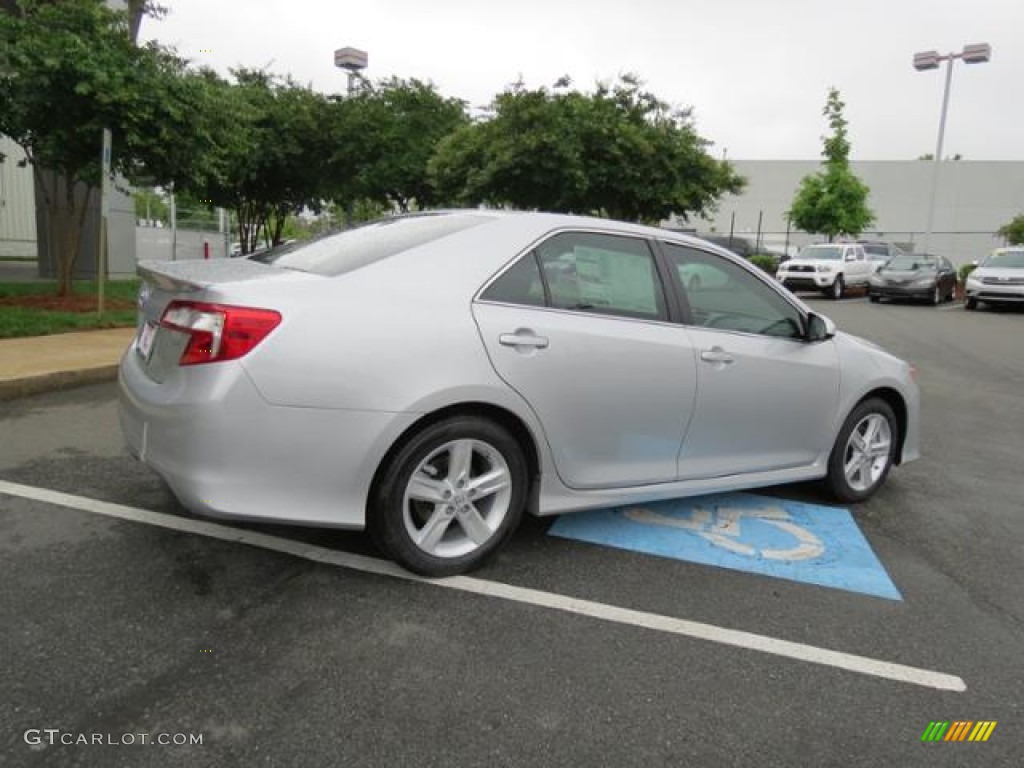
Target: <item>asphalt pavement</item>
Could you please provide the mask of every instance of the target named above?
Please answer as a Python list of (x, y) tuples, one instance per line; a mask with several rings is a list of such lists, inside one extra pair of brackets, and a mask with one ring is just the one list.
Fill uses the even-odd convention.
[[(0, 667), (0, 763), (12, 765), (94, 765), (577, 766), (1019, 765), (1024, 735), (1024, 516), (1020, 458), (1024, 453), (1024, 313), (811, 300), (843, 328), (875, 341), (918, 365), (923, 400), (921, 460), (897, 469), (873, 500), (852, 509), (854, 520), (902, 597), (891, 599), (550, 536), (550, 520), (529, 519), (498, 558), (468, 579), (437, 584), (395, 577), (363, 534), (208, 522), (184, 512), (157, 477), (126, 455), (116, 423), (116, 386), (106, 383), (0, 402), (0, 641), (6, 663)], [(997, 721), (986, 743), (921, 743), (922, 734), (932, 721)], [(767, 489), (770, 498), (828, 504), (814, 485)], [(886, 664), (923, 672), (917, 681), (885, 677)], [(202, 744), (140, 744), (161, 736), (202, 739)], [(963, 691), (937, 687), (926, 673), (962, 681)]]

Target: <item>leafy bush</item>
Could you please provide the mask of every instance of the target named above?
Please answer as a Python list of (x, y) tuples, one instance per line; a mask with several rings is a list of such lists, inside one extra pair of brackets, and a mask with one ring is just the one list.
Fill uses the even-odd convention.
[(974, 264), (969, 263), (961, 266), (958, 271), (959, 283), (965, 283), (968, 276), (977, 266)]
[(775, 256), (767, 254), (755, 254), (749, 257), (749, 262), (758, 267), (770, 275), (775, 276), (778, 265), (778, 260)]

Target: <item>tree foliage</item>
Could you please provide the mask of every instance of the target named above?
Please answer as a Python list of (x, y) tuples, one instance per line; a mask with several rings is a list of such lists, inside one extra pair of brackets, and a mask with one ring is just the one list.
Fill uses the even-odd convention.
[(847, 123), (843, 115), (844, 104), (837, 89), (831, 88), (823, 112), (831, 129), (831, 134), (823, 138), (823, 161), (821, 170), (802, 179), (788, 215), (796, 227), (807, 232), (827, 235), (829, 240), (839, 235), (857, 235), (874, 220), (874, 215), (867, 204), (869, 189), (851, 170), (849, 164), (850, 145), (847, 132)]
[(427, 172), (428, 163), (442, 139), (469, 122), (464, 101), (442, 96), (431, 83), (413, 79), (388, 78), (375, 84), (367, 83), (351, 98), (333, 100), (330, 125), (333, 135), (333, 150), (330, 161), (334, 184), (334, 197), (352, 207), (352, 201), (362, 199), (394, 207), (402, 211), (433, 206), (438, 201)]
[(1010, 222), (1006, 224), (998, 230), (998, 234), (1006, 239), (1009, 245), (1024, 245), (1024, 213), (1014, 217)]
[[(100, 177), (102, 129), (109, 128), (113, 136), (112, 170), (130, 177), (144, 168), (170, 178), (188, 171), (195, 141), (203, 139), (192, 124), (183, 63), (170, 52), (154, 44), (136, 48), (130, 39), (127, 15), (110, 10), (101, 0), (62, 0), (58, 2), (18, 1), (0, 12), (0, 129), (24, 150), (42, 196), (46, 224), (57, 252), (59, 294), (68, 294), (79, 250), (85, 213)], [(162, 136), (176, 136), (179, 148), (186, 140), (193, 144), (176, 158), (169, 158)]]
[(488, 117), (458, 129), (441, 142), (429, 168), (440, 200), (469, 205), (485, 204), (598, 215), (631, 220), (657, 220), (672, 215), (706, 214), (724, 192), (739, 192), (744, 183), (728, 163), (714, 159), (707, 152), (710, 143), (696, 133), (690, 110), (674, 109), (646, 91), (637, 79), (627, 75), (613, 85), (599, 84), (592, 94), (573, 89), (565, 77), (552, 88), (528, 89), (517, 83), (495, 97)]
[(256, 70), (237, 69), (231, 82), (208, 70), (201, 74), (205, 88), (203, 101), (207, 106), (207, 125), (211, 141), (193, 178), (185, 181), (184, 188), (200, 201), (232, 210), (238, 224), (240, 241), (244, 252), (253, 251), (264, 232), (274, 245), (281, 241), (286, 220), (306, 208), (318, 211), (326, 191), (325, 159), (331, 150), (325, 129), (327, 98), (291, 80)]

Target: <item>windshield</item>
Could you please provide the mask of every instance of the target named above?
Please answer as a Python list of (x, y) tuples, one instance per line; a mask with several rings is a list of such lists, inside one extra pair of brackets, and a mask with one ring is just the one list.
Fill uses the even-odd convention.
[(843, 250), (842, 246), (817, 245), (805, 247), (799, 254), (799, 258), (804, 259), (833, 260), (842, 260)]
[(1024, 268), (1024, 248), (1019, 250), (1005, 251), (992, 253), (981, 262), (980, 267), (1003, 268)]
[(925, 269), (932, 270), (936, 269), (936, 265), (935, 261), (924, 257), (902, 256), (898, 256), (889, 261), (880, 271), (912, 271), (920, 269)]
[(425, 213), (383, 219), (309, 241), (285, 245), (251, 257), (254, 260), (284, 268), (331, 276), (335, 276), (491, 220), (489, 216), (473, 214)]

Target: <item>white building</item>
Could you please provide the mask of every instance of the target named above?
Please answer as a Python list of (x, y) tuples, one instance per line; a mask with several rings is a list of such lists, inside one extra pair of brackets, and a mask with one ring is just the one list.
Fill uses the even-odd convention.
[[(851, 170), (871, 189), (868, 203), (875, 214), (875, 221), (862, 237), (895, 241), (917, 250), (941, 254), (960, 264), (979, 258), (1004, 241), (995, 233), (1016, 216), (1024, 213), (1024, 162), (944, 161), (938, 165), (938, 181), (932, 237), (928, 245), (924, 244), (934, 163), (926, 161), (852, 161)], [(688, 221), (684, 226), (704, 232), (739, 235), (753, 239), (757, 236), (759, 220), (762, 240), (777, 244), (787, 240), (787, 212), (803, 177), (821, 169), (820, 161), (733, 160), (736, 170), (748, 180), (743, 194), (723, 198), (714, 217)], [(799, 245), (823, 238), (789, 230), (789, 243)]]
[(7, 137), (0, 136), (0, 155), (4, 158), (0, 165), (0, 258), (36, 258), (36, 233), (35, 202), (32, 169), (28, 166), (20, 167), (19, 163), (24, 160), (24, 152)]

